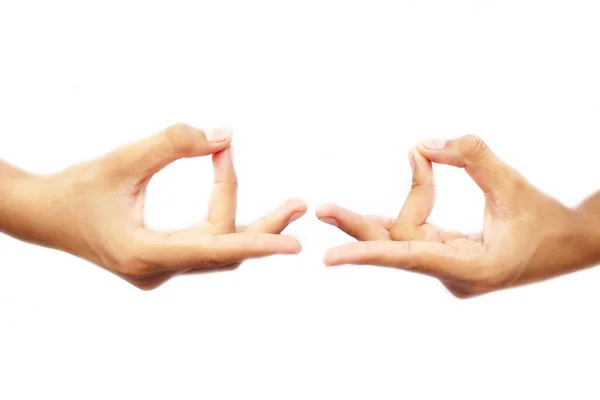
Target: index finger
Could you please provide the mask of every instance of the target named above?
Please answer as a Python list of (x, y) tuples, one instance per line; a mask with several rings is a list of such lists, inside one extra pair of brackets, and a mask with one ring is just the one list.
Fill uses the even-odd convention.
[(216, 227), (218, 233), (229, 233), (235, 231), (235, 225), (237, 205), (237, 178), (233, 162), (232, 149), (228, 148), (213, 155), (214, 181), (212, 194), (209, 207), (208, 221)]
[(431, 161), (428, 160), (415, 149), (409, 151), (409, 159), (413, 173), (413, 177), (411, 189), (394, 225), (390, 231), (393, 239), (398, 240), (424, 239), (424, 233), (416, 228), (424, 224), (431, 213), (434, 205), (435, 197), (435, 190), (433, 172)]

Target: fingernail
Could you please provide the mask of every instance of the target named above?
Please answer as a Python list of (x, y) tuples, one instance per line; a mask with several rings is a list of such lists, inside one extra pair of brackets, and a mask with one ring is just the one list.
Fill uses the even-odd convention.
[(231, 128), (227, 126), (221, 126), (223, 127), (214, 128), (206, 131), (205, 134), (208, 141), (215, 142), (221, 142), (226, 140), (231, 137), (233, 132)]
[(414, 173), (416, 169), (416, 162), (413, 154), (411, 153), (413, 152), (409, 152), (408, 155), (409, 162), (412, 170), (413, 172)]
[(321, 221), (327, 224), (331, 225), (335, 227), (339, 227), (339, 224), (337, 220), (333, 218), (329, 217), (324, 217), (319, 219), (321, 220)]
[(305, 213), (300, 212), (296, 212), (292, 214), (288, 221), (288, 225), (292, 223), (301, 218), (304, 214)]
[(442, 149), (446, 146), (447, 142), (447, 140), (437, 139), (426, 139), (421, 141), (421, 144), (426, 148), (433, 150), (438, 150)]

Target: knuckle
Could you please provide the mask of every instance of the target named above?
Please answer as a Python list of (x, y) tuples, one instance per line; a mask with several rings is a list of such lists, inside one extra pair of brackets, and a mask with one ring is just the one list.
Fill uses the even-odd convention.
[(468, 160), (472, 160), (478, 162), (484, 161), (489, 157), (490, 153), (489, 149), (487, 145), (480, 137), (476, 135), (471, 134), (463, 137), (461, 141), (460, 149), (464, 157)]
[(164, 132), (164, 134), (169, 145), (175, 153), (181, 154), (185, 156), (192, 154), (196, 148), (197, 138), (196, 130), (192, 127), (186, 124), (178, 123), (167, 128)]
[(525, 191), (531, 187), (529, 183), (523, 176), (519, 174), (515, 171), (510, 171), (513, 172), (510, 177), (510, 185), (514, 194)]

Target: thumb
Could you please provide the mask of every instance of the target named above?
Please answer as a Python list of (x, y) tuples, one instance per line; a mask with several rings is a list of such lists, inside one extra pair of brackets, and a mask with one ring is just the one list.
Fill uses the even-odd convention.
[(108, 156), (112, 169), (120, 175), (152, 175), (159, 171), (169, 164), (181, 158), (204, 156), (224, 150), (230, 146), (232, 133), (230, 128), (221, 128), (205, 132), (201, 130), (185, 124), (175, 124), (156, 134), (116, 150)]
[(444, 140), (432, 139), (424, 140), (417, 145), (419, 152), (432, 162), (464, 168), (474, 181), (486, 195), (496, 196), (510, 193), (516, 184), (524, 183), (525, 179), (515, 170), (506, 164), (492, 152), (482, 139), (474, 135), (467, 135), (451, 140)]

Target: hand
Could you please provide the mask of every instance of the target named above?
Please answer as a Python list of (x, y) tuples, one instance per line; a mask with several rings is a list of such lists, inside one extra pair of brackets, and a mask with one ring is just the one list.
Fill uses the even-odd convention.
[[(231, 139), (228, 130), (215, 130), (210, 142), (202, 131), (179, 123), (158, 134), (117, 150), (100, 159), (73, 167), (56, 175), (26, 179), (27, 184), (22, 185), (24, 193), (37, 193), (40, 200), (22, 215), (35, 215), (37, 209), (45, 211), (35, 218), (25, 218), (17, 224), (20, 228), (13, 235), (36, 243), (56, 248), (86, 259), (103, 267), (142, 289), (153, 289), (177, 274), (198, 269), (232, 267), (249, 258), (298, 253), (301, 249), (300, 243), (292, 237), (279, 235), (288, 225), (306, 212), (306, 204), (300, 200), (290, 200), (265, 217), (245, 227), (235, 227), (237, 182), (230, 149)], [(153, 175), (175, 160), (186, 157), (212, 155), (214, 168), (214, 186), (207, 220), (187, 229), (174, 232), (159, 232), (147, 228), (144, 223), (144, 205), (147, 185)]]
[[(423, 142), (408, 154), (413, 171), (412, 188), (397, 220), (359, 215), (335, 205), (323, 205), (317, 211), (318, 218), (337, 227), (360, 241), (331, 249), (325, 256), (325, 263), (330, 266), (345, 264), (370, 264), (400, 268), (436, 277), (456, 296), (462, 298), (541, 280), (590, 266), (600, 261), (600, 218), (596, 215), (579, 210), (570, 209), (531, 186), (520, 174), (497, 158), (481, 139), (475, 136), (467, 136), (449, 141), (432, 140)], [(426, 222), (434, 205), (434, 182), (431, 162), (450, 165), (465, 169), (485, 195), (484, 225), (482, 234), (472, 235), (441, 231)]]

